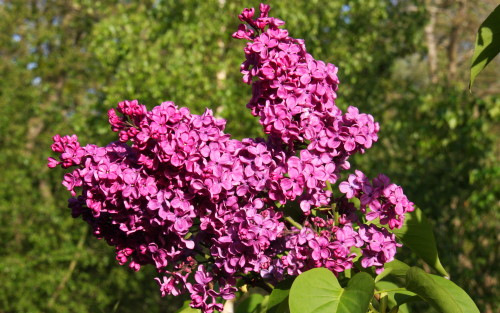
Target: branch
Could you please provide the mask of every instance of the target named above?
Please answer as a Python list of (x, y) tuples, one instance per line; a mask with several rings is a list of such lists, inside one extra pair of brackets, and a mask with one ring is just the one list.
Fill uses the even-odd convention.
[(459, 6), (458, 11), (452, 20), (452, 26), (450, 31), (450, 35), (449, 42), (447, 49), (448, 63), (448, 82), (453, 82), (456, 76), (457, 68), (457, 49), (458, 43), (463, 26), (466, 14), (466, 8), (467, 0), (461, 0), (457, 1)]
[(299, 229), (302, 229), (303, 228), (301, 224), (300, 224), (294, 220), (289, 216), (285, 216), (284, 219), (290, 223), (292, 225)]
[(433, 5), (432, 0), (426, 0), (425, 3), (426, 10), (429, 15), (429, 21), (425, 28), (425, 34), (428, 51), (429, 70), (430, 74), (430, 79), (432, 83), (437, 83), (438, 79), (437, 74), (437, 47), (435, 35), (436, 14), (437, 8)]

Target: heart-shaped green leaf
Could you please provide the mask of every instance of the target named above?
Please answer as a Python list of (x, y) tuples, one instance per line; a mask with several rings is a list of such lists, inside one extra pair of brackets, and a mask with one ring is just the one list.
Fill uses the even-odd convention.
[(298, 276), (293, 283), (290, 290), (289, 303), (291, 313), (366, 313), (374, 291), (374, 280), (368, 273), (359, 273), (352, 277), (349, 282), (347, 288), (342, 288), (337, 279), (331, 271), (323, 268), (316, 268), (308, 271)]
[(398, 277), (405, 277), (407, 272), (410, 268), (410, 266), (403, 262), (396, 259), (391, 262), (384, 264), (384, 271), (375, 277), (375, 282), (377, 282), (381, 280), (388, 275), (392, 275)]
[(262, 294), (254, 293), (252, 294), (251, 294), (238, 305), (235, 311), (235, 313), (250, 313), (254, 312), (263, 301), (264, 300), (264, 296)]
[(414, 293), (406, 290), (397, 290), (402, 288), (395, 283), (388, 281), (380, 281), (376, 283), (376, 289), (379, 291), (387, 291), (388, 302), (390, 308), (399, 307), (398, 313), (409, 313), (408, 306), (407, 308), (406, 303), (418, 300), (422, 300)]
[(267, 313), (288, 313), (290, 312), (288, 304), (290, 289), (295, 278), (296, 277), (290, 277), (278, 283), (274, 288), (269, 297), (267, 308)]
[(289, 297), (289, 304), (291, 313), (327, 313), (336, 312), (343, 289), (339, 284), (337, 279), (332, 272), (324, 268), (316, 268), (303, 273), (296, 278), (291, 287)]
[(352, 277), (348, 284), (347, 288), (345, 288), (344, 292), (341, 296), (339, 304), (336, 313), (363, 313), (367, 312), (369, 305), (370, 301), (373, 297), (375, 284), (373, 279), (368, 273), (360, 272)]
[(500, 53), (500, 5), (498, 5), (494, 11), (489, 15), (479, 28), (477, 35), (474, 52), (472, 59), (470, 80), (470, 84), (469, 88), (471, 88), (476, 77), (488, 64), (494, 57)]
[(412, 250), (428, 264), (434, 268), (438, 273), (444, 276), (449, 276), (449, 275), (442, 265), (438, 256), (438, 252), (432, 226), (418, 207), (413, 212), (407, 213), (405, 222), (402, 228), (398, 229), (393, 229), (392, 232), (408, 247)]
[(473, 300), (469, 297), (465, 291), (449, 280), (439, 276), (429, 274), (417, 267), (413, 267), (407, 272), (406, 279), (406, 289), (417, 294), (441, 313), (479, 313), (479, 311)]

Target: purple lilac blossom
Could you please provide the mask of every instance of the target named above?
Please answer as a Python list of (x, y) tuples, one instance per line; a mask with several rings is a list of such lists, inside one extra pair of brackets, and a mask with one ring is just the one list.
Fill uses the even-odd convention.
[[(335, 105), (336, 93), (338, 86), (337, 68), (332, 64), (317, 60), (307, 53), (304, 40), (290, 37), (287, 30), (278, 28), (285, 22), (268, 16), (269, 6), (261, 6), (261, 15), (254, 20), (255, 10), (247, 10), (238, 17), (254, 30), (249, 29), (243, 23), (232, 37), (249, 40), (245, 49), (246, 60), (241, 67), (244, 82), (252, 85), (253, 95), (247, 106), (259, 120), (269, 138), (278, 140), (287, 146), (286, 150), (294, 154), (304, 145), (308, 147), (300, 151), (299, 157), (288, 170), (291, 177), (282, 178), (281, 187), (284, 199), (294, 200), (298, 196), (303, 211), (308, 214), (311, 208), (327, 205), (332, 194), (325, 188), (327, 182), (335, 183), (341, 170), (349, 168), (348, 157), (357, 152), (363, 153), (377, 138), (379, 126), (370, 115), (360, 113), (356, 107), (349, 107), (347, 113), (343, 115), (340, 109)], [(296, 169), (300, 169), (300, 173), (296, 176)]]
[[(307, 51), (304, 40), (292, 38), (283, 26), (284, 22), (268, 15), (270, 7), (261, 3), (259, 16), (255, 17), (255, 9), (244, 9), (238, 18), (243, 22), (232, 37), (249, 40), (244, 50), (246, 59), (240, 67), (244, 82), (252, 85), (252, 96), (247, 106), (260, 122), (268, 138), (234, 140), (224, 132), (225, 121), (214, 117), (209, 108), (201, 115), (195, 115), (171, 102), (164, 102), (150, 110), (136, 100), (119, 102), (118, 107), (107, 112), (112, 131), (117, 132), (119, 140), (102, 147), (90, 144), (82, 147), (75, 136), (53, 136), (52, 150), (59, 154), (59, 159), (49, 158), (48, 167), (74, 168), (65, 175), (62, 182), (73, 197), (67, 202), (73, 217), (80, 217), (91, 226), (96, 237), (105, 239), (116, 251), (116, 260), (136, 271), (148, 264), (155, 266), (161, 277), (156, 278), (162, 296), (190, 293), (192, 307), (207, 313), (223, 310), (221, 301), (235, 297), (237, 279), (257, 276), (272, 284), (315, 267), (326, 267), (337, 275), (352, 267), (356, 256), (363, 267), (374, 266), (379, 273), (384, 263), (392, 261), (399, 245), (387, 229), (363, 224), (362, 214), (369, 221), (378, 218), (391, 229), (402, 226), (405, 214), (414, 208), (399, 186), (392, 184), (386, 176), (380, 175), (371, 182), (358, 170), (338, 187), (345, 197), (333, 198), (326, 185), (336, 183), (342, 171), (350, 168), (348, 158), (355, 153), (364, 153), (378, 138), (379, 126), (372, 117), (351, 106), (345, 114), (334, 104), (339, 83), (336, 66), (313, 58)], [(300, 228), (284, 219), (290, 206), (301, 207)], [(347, 199), (360, 198), (361, 208), (357, 208)]]
[(356, 169), (356, 174), (349, 175), (348, 180), (339, 184), (339, 190), (346, 195), (348, 199), (355, 197), (360, 200), (361, 210), (366, 214), (366, 218), (369, 222), (378, 218), (381, 225), (388, 225), (389, 229), (401, 228), (404, 222), (406, 212), (414, 212), (414, 204), (405, 196), (401, 187), (390, 182), (389, 178), (382, 174), (375, 178), (371, 183), (365, 175), (360, 171)]

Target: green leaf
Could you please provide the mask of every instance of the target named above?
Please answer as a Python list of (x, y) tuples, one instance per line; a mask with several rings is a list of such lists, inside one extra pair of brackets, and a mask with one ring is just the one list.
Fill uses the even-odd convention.
[(309, 313), (307, 312), (325, 313), (336, 312), (343, 289), (339, 284), (337, 279), (332, 272), (324, 268), (316, 268), (303, 273), (295, 279), (290, 290), (289, 303), (291, 313)]
[(375, 284), (373, 279), (368, 273), (360, 272), (351, 278), (345, 291), (342, 295), (340, 301), (339, 306), (336, 313), (365, 313), (368, 309), (369, 303), (373, 296)]
[(377, 282), (381, 280), (388, 275), (392, 275), (398, 277), (405, 277), (407, 272), (410, 268), (410, 266), (403, 262), (396, 259), (394, 261), (384, 264), (384, 271), (375, 277), (375, 282)]
[(412, 212), (406, 214), (406, 219), (402, 228), (398, 229), (393, 229), (392, 232), (408, 247), (412, 250), (428, 264), (434, 268), (438, 273), (444, 276), (449, 276), (449, 275), (442, 265), (439, 259), (435, 238), (433, 232), (432, 226), (418, 207)]
[(349, 282), (347, 288), (342, 288), (337, 279), (332, 272), (324, 268), (317, 268), (308, 271), (298, 276), (293, 283), (290, 290), (289, 303), (291, 313), (366, 313), (370, 301), (373, 296), (374, 288), (374, 280), (368, 273), (357, 273)]
[(417, 294), (441, 313), (479, 313), (479, 310), (473, 301), (465, 291), (449, 280), (439, 276), (428, 274), (420, 268), (413, 267), (407, 272), (406, 279), (406, 289), (411, 291)]
[(412, 301), (421, 300), (416, 294), (410, 291), (404, 290), (394, 290), (400, 288), (396, 283), (388, 281), (381, 281), (376, 283), (376, 290), (381, 291), (387, 290), (387, 295), (390, 308), (399, 307), (398, 313), (409, 313), (408, 307), (406, 305), (407, 303)]
[(290, 277), (278, 283), (274, 288), (269, 297), (267, 308), (267, 313), (286, 313), (290, 312), (288, 305), (288, 301), (289, 297), (290, 289), (295, 278), (296, 277)]
[[(253, 311), (256, 313), (265, 313), (267, 312), (267, 308), (270, 295), (265, 295), (262, 301), (258, 307), (257, 310)], [(289, 313), (289, 311), (284, 312), (287, 313)], [(288, 306), (287, 307), (288, 309)]]
[(200, 313), (201, 311), (197, 309), (191, 308), (190, 306), (191, 300), (186, 300), (181, 308), (177, 311), (174, 313)]
[(500, 5), (498, 5), (495, 10), (491, 13), (481, 25), (478, 30), (474, 52), (472, 59), (469, 89), (471, 88), (476, 77), (487, 65), (494, 57), (500, 53)]
[(263, 302), (264, 298), (263, 294), (254, 293), (252, 294), (251, 294), (236, 307), (235, 313), (251, 313), (255, 311), (259, 305)]

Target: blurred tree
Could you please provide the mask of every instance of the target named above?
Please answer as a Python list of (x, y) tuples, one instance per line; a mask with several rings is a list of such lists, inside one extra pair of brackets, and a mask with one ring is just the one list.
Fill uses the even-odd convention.
[(0, 83), (0, 139), (2, 152), (0, 156), (0, 219), (1, 225), (0, 279), (3, 288), (0, 294), (0, 312), (108, 312), (114, 309), (131, 312), (168, 309), (169, 303), (161, 301), (150, 270), (136, 274), (116, 266), (112, 251), (102, 242), (89, 239), (87, 227), (71, 218), (63, 203), (67, 195), (58, 182), (62, 173), (49, 173), (46, 167), (47, 146), (52, 135), (58, 132), (71, 133), (83, 129), (84, 140), (108, 141), (114, 138), (108, 131), (97, 94), (100, 87), (97, 76), (95, 58), (88, 50), (88, 39), (93, 27), (117, 1), (102, 3), (91, 1), (1, 1), (0, 6), (0, 50), (2, 79)]
[[(4, 285), (0, 293), (0, 312), (138, 312), (172, 312), (183, 299), (160, 300), (152, 269), (146, 268), (136, 273), (116, 265), (111, 248), (91, 237), (84, 224), (71, 218), (69, 210), (63, 208), (67, 193), (60, 184), (62, 172), (49, 173), (45, 166), (52, 135), (78, 133), (82, 143), (106, 144), (116, 138), (107, 125), (106, 111), (122, 99), (137, 99), (151, 107), (169, 99), (200, 114), (206, 106), (228, 120), (227, 130), (237, 138), (261, 135), (259, 124), (244, 107), (252, 90), (241, 82), (239, 66), (244, 59), (242, 42), (230, 37), (238, 25), (237, 14), (245, 7), (258, 7), (258, 2), (229, 1), (117, 0), (98, 1), (86, 0), (0, 1), (0, 115), (0, 215), (1, 227), (0, 278)], [(272, 2), (272, 14), (286, 21), (292, 36), (306, 39), (308, 51), (318, 58), (336, 64), (340, 69), (339, 105), (345, 109), (351, 103), (374, 115), (382, 125), (381, 141), (364, 159), (355, 160), (355, 165), (372, 174), (387, 171), (435, 221), (445, 261), (450, 267), (453, 278), (463, 285), (483, 309), (494, 307), (495, 268), (498, 252), (490, 247), (499, 232), (493, 218), (498, 212), (498, 161), (498, 138), (494, 138), (494, 126), (499, 117), (497, 90), (490, 87), (499, 81), (494, 63), (477, 79), (474, 96), (464, 94), (468, 75), (462, 76), (477, 27), (494, 1), (477, 1), (464, 9), (456, 1), (426, 2), (415, 0), (311, 1)], [(465, 254), (472, 247), (482, 247), (473, 259)], [(428, 68), (433, 48), (436, 60), (433, 68)], [(430, 30), (434, 39), (434, 49), (428, 35)]]
[(482, 312), (493, 312), (500, 305), (498, 264), (500, 255), (498, 245), (500, 226), (497, 222), (500, 211), (499, 123), (500, 119), (499, 75), (500, 61), (494, 60), (483, 76), (478, 77), (479, 84), (472, 94), (467, 91), (470, 63), (477, 28), (496, 5), (496, 1), (429, 1), (424, 2), (428, 20), (423, 30), (423, 41), (426, 47), (394, 62), (385, 88), (385, 99), (378, 107), (381, 115), (377, 116), (382, 126), (381, 134), (382, 142), (369, 152), (370, 156), (359, 161), (373, 173), (385, 172), (403, 186), (410, 199), (423, 209), (434, 222), (443, 262), (449, 270), (452, 279), (465, 288), (477, 302)]

